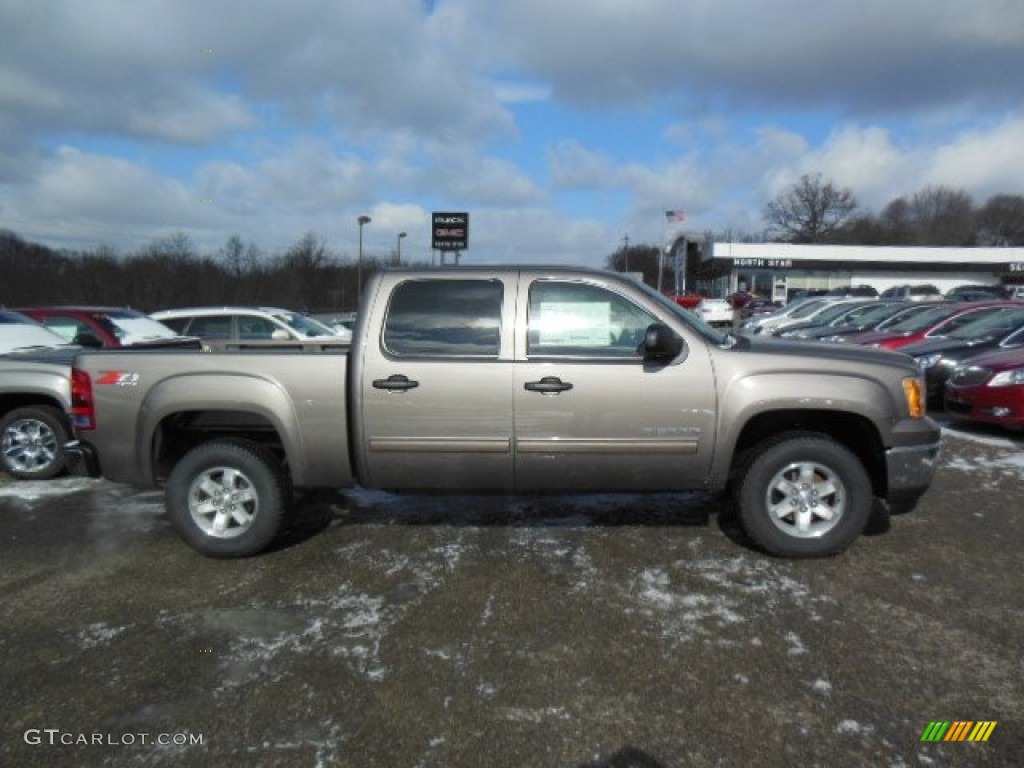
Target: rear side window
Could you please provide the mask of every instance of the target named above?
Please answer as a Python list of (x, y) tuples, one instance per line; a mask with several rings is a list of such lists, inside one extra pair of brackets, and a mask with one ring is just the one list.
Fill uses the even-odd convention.
[(188, 334), (205, 339), (230, 339), (232, 332), (232, 317), (225, 315), (201, 316), (193, 318), (188, 328)]
[(478, 357), (495, 358), (499, 355), (503, 288), (499, 280), (411, 280), (399, 284), (392, 294), (384, 326), (382, 344), (388, 354), (406, 357)]

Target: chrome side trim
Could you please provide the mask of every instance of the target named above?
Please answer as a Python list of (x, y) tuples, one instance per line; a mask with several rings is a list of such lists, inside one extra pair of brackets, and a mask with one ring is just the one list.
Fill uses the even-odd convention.
[(374, 438), (369, 439), (369, 450), (380, 452), (411, 452), (444, 453), (511, 453), (511, 440), (507, 438), (444, 438), (402, 437)]
[(641, 439), (586, 439), (582, 438), (570, 439), (551, 438), (541, 439), (520, 439), (516, 441), (516, 450), (520, 453), (561, 453), (584, 454), (669, 454), (692, 455), (697, 453), (699, 441), (695, 439), (680, 440), (676, 439), (645, 440)]

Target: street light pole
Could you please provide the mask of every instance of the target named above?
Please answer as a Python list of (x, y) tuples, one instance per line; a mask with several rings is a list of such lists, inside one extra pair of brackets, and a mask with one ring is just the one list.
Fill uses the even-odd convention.
[(357, 220), (359, 228), (359, 241), (358, 254), (357, 277), (357, 302), (361, 300), (362, 288), (363, 252), (363, 226), (371, 222), (371, 218), (366, 215), (360, 215)]
[(396, 266), (401, 266), (401, 247), (402, 239), (408, 235), (403, 231), (397, 234), (396, 264)]

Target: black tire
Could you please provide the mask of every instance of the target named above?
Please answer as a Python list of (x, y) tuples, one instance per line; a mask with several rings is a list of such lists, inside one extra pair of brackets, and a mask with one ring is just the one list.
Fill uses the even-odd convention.
[(70, 437), (65, 415), (56, 407), (44, 405), (17, 407), (0, 418), (0, 468), (13, 477), (21, 479), (38, 480), (53, 478), (63, 473), (67, 467), (64, 447)]
[(754, 544), (769, 554), (791, 558), (812, 558), (832, 556), (845, 550), (862, 534), (870, 518), (873, 498), (872, 484), (860, 460), (846, 448), (832, 439), (822, 435), (803, 433), (790, 433), (765, 442), (754, 450), (745, 471), (739, 479), (737, 498), (740, 524)]
[(252, 556), (265, 550), (278, 534), (290, 500), (289, 484), (280, 465), (272, 455), (257, 444), (239, 440), (219, 440), (198, 446), (186, 454), (175, 466), (168, 480), (165, 505), (170, 522), (182, 538), (194, 549), (204, 555), (217, 558), (231, 558)]

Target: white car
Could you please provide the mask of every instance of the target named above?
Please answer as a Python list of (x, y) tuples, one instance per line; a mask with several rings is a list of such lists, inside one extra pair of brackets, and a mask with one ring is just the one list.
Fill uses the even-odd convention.
[(34, 320), (18, 312), (7, 310), (0, 310), (0, 354), (6, 354), (18, 350), (64, 346), (68, 343), (65, 339)]
[(732, 325), (734, 317), (734, 310), (730, 303), (725, 299), (704, 298), (697, 305), (694, 310), (700, 318), (710, 325)]
[(346, 342), (351, 341), (351, 333), (344, 335), (316, 320), (303, 314), (285, 309), (269, 307), (196, 307), (156, 311), (149, 316), (183, 335), (198, 337), (206, 344), (211, 343), (215, 346), (250, 341), (272, 340), (285, 341), (303, 341), (311, 339)]

